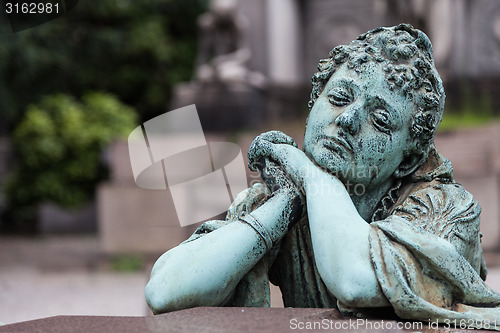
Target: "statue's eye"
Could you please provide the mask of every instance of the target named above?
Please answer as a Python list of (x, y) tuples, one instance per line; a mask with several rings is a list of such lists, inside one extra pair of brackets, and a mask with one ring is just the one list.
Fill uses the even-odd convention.
[(380, 131), (384, 133), (389, 133), (392, 127), (391, 121), (390, 119), (390, 115), (388, 111), (384, 109), (376, 108), (372, 113), (372, 119), (374, 127)]
[(353, 101), (353, 97), (352, 92), (344, 88), (333, 88), (328, 94), (329, 101), (334, 105), (339, 106), (344, 106), (349, 104)]

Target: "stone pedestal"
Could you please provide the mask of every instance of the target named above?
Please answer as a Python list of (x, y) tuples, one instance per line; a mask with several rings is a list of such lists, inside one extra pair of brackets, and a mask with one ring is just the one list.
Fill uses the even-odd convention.
[[(275, 333), (299, 331), (304, 332), (322, 332), (326, 331), (351, 332), (450, 332), (449, 328), (439, 327), (436, 323), (386, 320), (378, 320), (347, 317), (342, 317), (338, 311), (333, 309), (271, 308), (222, 308), (200, 307), (155, 316), (143, 317), (75, 316), (59, 316), (7, 325), (0, 327), (0, 332), (48, 332), (52, 333), (65, 332), (92, 332), (96, 333), (131, 332), (216, 332), (221, 333), (248, 332)], [(453, 332), (470, 332), (470, 330), (452, 329)], [(482, 330), (474, 330), (474, 332), (489, 332)]]

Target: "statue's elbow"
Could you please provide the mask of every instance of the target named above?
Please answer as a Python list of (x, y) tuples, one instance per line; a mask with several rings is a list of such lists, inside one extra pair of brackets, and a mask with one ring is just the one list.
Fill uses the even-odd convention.
[(165, 298), (159, 293), (155, 287), (153, 282), (149, 281), (145, 288), (145, 296), (146, 302), (153, 313), (156, 314), (162, 313), (165, 307)]
[(145, 296), (146, 302), (153, 313), (158, 314), (170, 312), (189, 308), (199, 306), (199, 299), (192, 293), (186, 292), (185, 289), (173, 283), (169, 283), (168, 280), (152, 277), (145, 288)]
[(169, 292), (168, 293), (167, 288), (159, 288), (159, 287), (154, 279), (151, 279), (148, 283), (145, 288), (145, 298), (148, 305), (152, 312), (156, 314), (164, 313), (177, 310), (174, 299), (176, 297)]
[(371, 291), (372, 288), (365, 283), (363, 283), (366, 281), (347, 280), (337, 286), (334, 294), (339, 301), (344, 305), (348, 307), (355, 308), (359, 308), (372, 307), (377, 305), (376, 296)]
[(338, 287), (335, 293), (336, 298), (344, 305), (348, 307), (358, 307), (362, 298), (362, 297), (357, 290), (353, 287), (351, 283), (344, 283)]
[(390, 304), (381, 291), (377, 284), (373, 284), (369, 281), (363, 280), (357, 280), (354, 279), (350, 281), (345, 281), (337, 287), (333, 293), (337, 299), (344, 305), (351, 308), (367, 308), (389, 306)]

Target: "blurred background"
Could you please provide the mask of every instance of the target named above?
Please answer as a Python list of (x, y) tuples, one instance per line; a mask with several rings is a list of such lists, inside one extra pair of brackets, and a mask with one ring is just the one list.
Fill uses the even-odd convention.
[[(228, 141), (237, 143), (245, 154), (253, 138), (263, 131), (278, 129), (290, 134), (301, 145), (310, 90), (309, 79), (316, 70), (317, 63), (336, 45), (346, 43), (372, 28), (407, 22), (423, 30), (432, 40), (436, 64), (444, 82), (447, 95), (445, 115), (436, 139), (438, 150), (452, 161), (457, 181), (473, 194), (483, 208), (482, 219), (483, 244), (490, 273), (487, 282), (500, 291), (500, 84), (500, 2), (496, 0), (211, 0), (102, 0), (97, 2), (81, 1), (59, 18), (34, 27), (13, 33), (5, 16), (0, 33), (0, 211), (0, 322), (9, 323), (61, 314), (132, 315), (149, 315), (142, 293), (153, 262), (159, 255), (187, 238), (198, 225), (180, 228), (169, 191), (141, 190), (135, 185), (130, 165), (126, 137), (136, 126), (169, 110), (195, 103), (208, 141)], [(272, 305), (280, 306), (279, 294), (275, 295)], [(248, 172), (249, 183), (256, 181), (256, 175)]]

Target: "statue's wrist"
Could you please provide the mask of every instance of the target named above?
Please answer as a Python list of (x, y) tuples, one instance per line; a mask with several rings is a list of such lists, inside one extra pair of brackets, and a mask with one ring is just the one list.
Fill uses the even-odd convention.
[(250, 226), (257, 234), (263, 242), (266, 248), (266, 252), (271, 249), (275, 241), (275, 237), (273, 237), (269, 228), (256, 218), (250, 213), (248, 213), (240, 217), (240, 221)]
[(274, 193), (264, 204), (252, 212), (240, 216), (240, 221), (252, 227), (259, 237), (264, 245), (268, 248), (279, 241), (284, 236), (291, 226), (298, 221), (301, 209), (297, 209), (297, 205), (302, 205), (301, 197), (296, 190), (286, 189), (282, 188)]
[(269, 219), (262, 215), (257, 212), (253, 212), (240, 216), (239, 220), (244, 223), (250, 226), (255, 232), (266, 248), (267, 251), (282, 238), (285, 234), (288, 229), (287, 224), (279, 218), (275, 218)]

